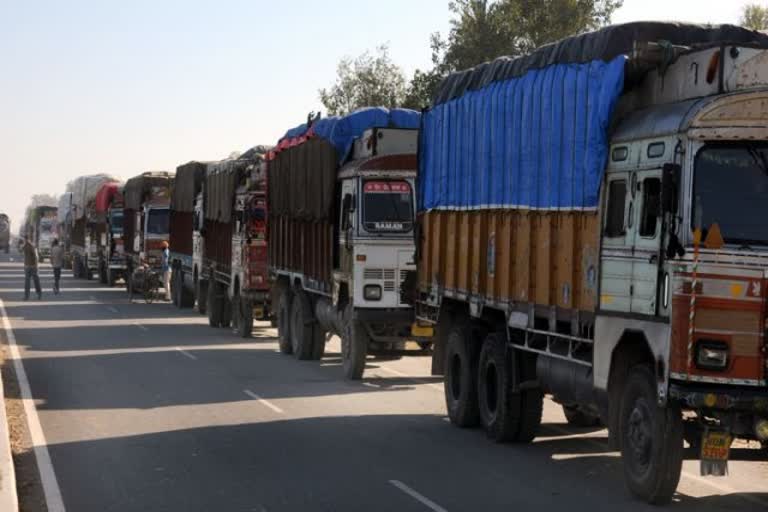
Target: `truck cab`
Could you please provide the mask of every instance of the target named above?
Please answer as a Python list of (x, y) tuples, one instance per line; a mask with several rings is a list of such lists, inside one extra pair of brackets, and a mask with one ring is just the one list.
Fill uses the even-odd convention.
[(160, 269), (162, 261), (162, 250), (163, 242), (168, 241), (169, 235), (169, 206), (164, 203), (151, 203), (144, 206), (142, 214), (142, 218), (139, 225), (143, 226), (142, 232), (138, 234), (134, 241), (134, 250), (140, 253), (141, 260), (145, 262), (153, 269)]

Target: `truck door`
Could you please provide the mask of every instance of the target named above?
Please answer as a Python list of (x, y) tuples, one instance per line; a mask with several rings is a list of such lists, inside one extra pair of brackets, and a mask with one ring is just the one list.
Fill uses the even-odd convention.
[(341, 271), (346, 273), (351, 274), (353, 266), (353, 245), (354, 231), (356, 228), (356, 222), (357, 200), (355, 192), (355, 180), (351, 179), (347, 179), (342, 182), (341, 191), (341, 200), (339, 229), (339, 267)]
[(646, 315), (657, 315), (657, 292), (660, 262), (662, 231), (661, 197), (662, 189), (662, 169), (636, 171), (633, 216), (634, 214), (632, 279), (631, 312)]

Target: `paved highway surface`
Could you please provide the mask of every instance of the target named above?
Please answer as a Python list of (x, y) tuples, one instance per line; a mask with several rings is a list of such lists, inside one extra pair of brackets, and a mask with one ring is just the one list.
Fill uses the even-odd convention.
[[(624, 488), (618, 454), (606, 450), (606, 431), (568, 428), (558, 406), (547, 401), (541, 435), (531, 445), (493, 445), (480, 430), (459, 430), (446, 421), (441, 381), (429, 375), (429, 357), (421, 355), (396, 361), (371, 360), (362, 383), (342, 380), (337, 342), (331, 342), (323, 362), (300, 362), (278, 353), (274, 330), (264, 323), (256, 326), (253, 339), (243, 340), (226, 330), (209, 328), (204, 318), (191, 311), (181, 312), (167, 304), (129, 303), (125, 290), (74, 279), (65, 272), (62, 295), (52, 296), (50, 268), (42, 264), (43, 300), (23, 302), (23, 270), (14, 254), (0, 261), (0, 293), (22, 358), (39, 419), (38, 456), (49, 454), (52, 468), (41, 462), (51, 510), (87, 511), (414, 511), (540, 511), (657, 510), (634, 501)], [(699, 479), (697, 461), (688, 460), (677, 497), (668, 510), (756, 510), (768, 507), (768, 464), (757, 461), (758, 450), (737, 449), (731, 467), (731, 476), (719, 479)]]

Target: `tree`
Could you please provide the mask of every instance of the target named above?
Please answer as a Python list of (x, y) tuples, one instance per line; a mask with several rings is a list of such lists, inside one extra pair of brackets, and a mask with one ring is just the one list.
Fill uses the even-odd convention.
[(763, 31), (768, 29), (768, 7), (761, 6), (756, 4), (749, 4), (744, 6), (741, 21), (741, 25), (749, 29)]
[(433, 34), (431, 41), (433, 68), (429, 71), (417, 71), (409, 87), (407, 104), (427, 105), (442, 78), (455, 71), (470, 68), (503, 55), (515, 57), (530, 52), (540, 46), (573, 35), (596, 29), (609, 24), (613, 12), (623, 4), (622, 0), (455, 0), (449, 3), (449, 8), (453, 15), (449, 32), (444, 40), (440, 34)]
[(336, 83), (329, 89), (320, 89), (319, 93), (321, 101), (330, 115), (344, 115), (363, 107), (374, 106), (381, 106), (391, 108), (399, 107), (403, 104), (406, 94), (406, 80), (402, 69), (392, 62), (387, 45), (378, 46), (374, 55), (367, 51), (353, 60), (347, 57), (343, 58), (338, 64)]

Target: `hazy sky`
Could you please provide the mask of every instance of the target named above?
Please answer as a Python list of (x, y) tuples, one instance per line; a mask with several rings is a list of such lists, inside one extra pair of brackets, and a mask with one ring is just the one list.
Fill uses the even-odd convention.
[[(127, 178), (147, 170), (169, 170), (186, 161), (223, 158), (234, 150), (242, 151), (256, 144), (272, 144), (288, 128), (300, 123), (309, 111), (321, 108), (316, 90), (333, 83), (337, 60), (389, 42), (393, 58), (410, 74), (418, 67), (427, 67), (430, 61), (429, 34), (448, 30), (448, 0), (297, 0), (282, 2), (256, 0), (180, 1), (162, 0), (104, 1), (34, 1), (0, 0), (0, 210), (11, 214), (16, 232), (31, 193), (61, 194), (68, 180), (85, 173), (108, 172)], [(687, 20), (699, 22), (736, 23), (744, 1), (707, 2), (700, 0), (625, 0), (624, 7), (615, 14), (614, 22), (648, 19)]]

